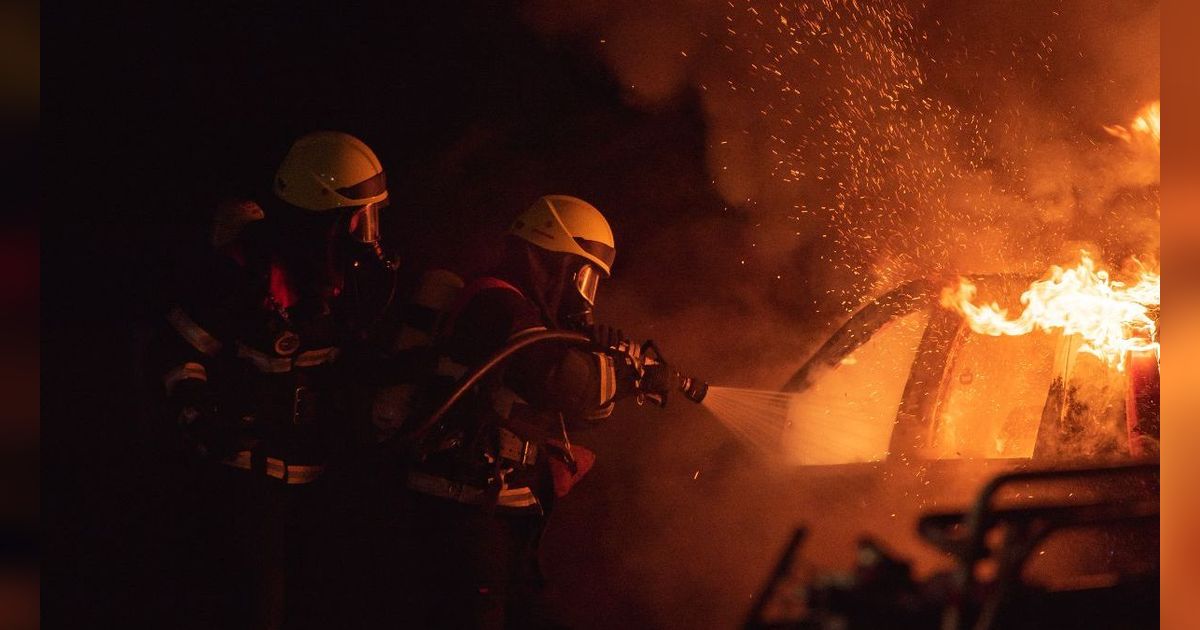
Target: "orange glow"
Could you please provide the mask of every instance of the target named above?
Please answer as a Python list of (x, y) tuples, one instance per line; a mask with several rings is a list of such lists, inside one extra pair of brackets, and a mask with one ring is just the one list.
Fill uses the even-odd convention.
[(1160, 127), (1160, 103), (1157, 101), (1144, 108), (1134, 122), (1132, 127), (1135, 133), (1143, 134), (1153, 139), (1155, 146), (1159, 145), (1161, 136)]
[(1159, 100), (1143, 107), (1128, 128), (1120, 125), (1105, 126), (1105, 130), (1110, 134), (1131, 144), (1150, 144), (1156, 149), (1160, 147), (1160, 139), (1161, 135), (1160, 126), (1161, 121)]
[[(995, 303), (988, 305), (975, 305), (976, 287), (967, 279), (960, 279), (958, 286), (944, 289), (941, 304), (962, 314), (973, 331), (994, 336), (1027, 334), (1036, 329), (1080, 336), (1082, 340), (1080, 351), (1092, 354), (1119, 371), (1124, 371), (1128, 353), (1158, 353), (1156, 323), (1149, 313), (1160, 305), (1160, 275), (1142, 267), (1134, 284), (1111, 280), (1108, 271), (1097, 269), (1089, 253), (1082, 250), (1080, 262), (1073, 268), (1052, 267), (1046, 277), (1034, 283), (1020, 298), (1025, 310), (1015, 319), (1009, 319), (1007, 312)], [(1133, 146), (1152, 147), (1156, 154), (1160, 146), (1161, 130), (1160, 101), (1155, 101), (1142, 108), (1127, 127), (1119, 125), (1105, 126), (1107, 132)]]
[(1149, 311), (1160, 304), (1160, 275), (1143, 269), (1137, 282), (1131, 286), (1111, 279), (1107, 271), (1097, 269), (1090, 255), (1082, 250), (1080, 262), (1073, 268), (1051, 267), (1047, 277), (1033, 283), (1019, 298), (1025, 309), (1016, 318), (1010, 319), (1006, 310), (995, 304), (975, 305), (976, 286), (966, 279), (960, 279), (958, 286), (943, 289), (941, 304), (962, 314), (973, 332), (995, 336), (1028, 334), (1036, 329), (1048, 332), (1058, 331), (1068, 335), (1079, 335), (1082, 340), (1080, 351), (1095, 355), (1110, 366), (1123, 372), (1128, 352), (1158, 352), (1155, 323)]

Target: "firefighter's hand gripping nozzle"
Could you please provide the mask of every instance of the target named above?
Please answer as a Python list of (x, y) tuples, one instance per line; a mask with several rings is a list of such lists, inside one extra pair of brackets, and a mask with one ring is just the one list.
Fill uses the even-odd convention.
[(701, 403), (708, 391), (708, 383), (695, 377), (684, 375), (674, 368), (664, 359), (655, 342), (648, 340), (641, 346), (641, 354), (643, 374), (637, 385), (639, 404), (648, 399), (662, 407), (666, 406), (670, 392), (677, 390), (686, 398), (695, 403)]
[[(618, 331), (616, 343), (608, 345), (608, 351), (616, 355), (618, 359), (633, 365), (637, 373), (634, 383), (638, 403), (643, 404), (648, 400), (662, 407), (666, 406), (670, 393), (679, 390), (685, 398), (699, 404), (708, 392), (708, 382), (682, 374), (667, 362), (654, 341), (648, 340), (639, 347), (625, 339), (621, 339)], [(597, 340), (604, 344), (604, 340)]]

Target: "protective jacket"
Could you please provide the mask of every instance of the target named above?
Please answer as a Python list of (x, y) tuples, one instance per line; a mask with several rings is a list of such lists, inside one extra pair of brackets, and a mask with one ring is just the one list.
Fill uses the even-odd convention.
[(345, 359), (364, 356), (360, 350), (395, 289), (396, 275), (373, 260), (368, 251), (327, 238), (328, 223), (307, 218), (308, 224), (280, 225), (257, 221), (185, 273), (167, 316), (165, 340), (157, 357), (172, 413), (197, 450), (229, 466), (260, 472), (292, 485), (314, 481), (336, 447), (349, 441), (347, 422), (358, 411), (354, 385), (368, 385), (353, 379), (370, 371), (358, 370)]
[[(555, 496), (562, 496), (588, 469), (595, 457), (587, 450), (571, 443), (570, 433), (603, 420), (611, 414), (615, 400), (632, 393), (632, 381), (610, 354), (549, 343), (532, 346), (518, 353), (485, 380), (472, 397), (452, 412), (425, 448), (426, 457), (408, 474), (410, 489), (467, 503), (480, 503), (510, 509), (544, 510)], [(494, 275), (473, 280), (464, 289), (443, 332), (443, 349), (459, 373), (475, 366), (519, 336), (556, 327), (546, 294), (537, 294), (539, 284), (526, 281), (529, 275), (501, 269)]]

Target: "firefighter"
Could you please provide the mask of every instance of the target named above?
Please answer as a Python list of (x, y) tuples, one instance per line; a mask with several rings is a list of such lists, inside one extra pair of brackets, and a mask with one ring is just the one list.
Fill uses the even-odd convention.
[(203, 627), (275, 628), (311, 626), (319, 618), (321, 557), (328, 521), (323, 519), (322, 476), (341, 446), (350, 444), (348, 421), (357, 412), (355, 375), (363, 371), (347, 364), (369, 344), (371, 328), (382, 318), (396, 287), (397, 266), (380, 242), (380, 212), (389, 202), (384, 171), (374, 152), (363, 141), (344, 133), (323, 130), (296, 139), (277, 170), (272, 193), (258, 203), (242, 200), (219, 209), (212, 234), (212, 250), (185, 271), (166, 321), (166, 336), (159, 353), (168, 417), (177, 424), (187, 449), (201, 457), (197, 466), (201, 479), (191, 517), (199, 557), (188, 571), (201, 579), (187, 588), (193, 624)]
[(553, 505), (588, 470), (594, 458), (585, 449), (571, 444), (570, 432), (595, 424), (611, 414), (615, 401), (637, 392), (636, 383), (656, 380), (645, 371), (668, 371), (667, 365), (643, 366), (631, 345), (612, 329), (594, 326), (591, 316), (599, 282), (610, 274), (615, 255), (614, 236), (603, 214), (589, 203), (571, 196), (553, 195), (540, 198), (511, 224), (503, 260), (489, 275), (472, 280), (463, 289), (440, 334), (447, 360), (441, 367), (461, 375), (519, 336), (542, 330), (572, 330), (591, 333), (597, 343), (587, 349), (558, 344), (539, 344), (520, 351), (413, 449), (406, 477), (409, 520), (400, 554), (402, 586), (393, 590), (399, 621), (409, 627), (529, 627), (534, 624), (539, 579), (536, 551), (543, 524)]

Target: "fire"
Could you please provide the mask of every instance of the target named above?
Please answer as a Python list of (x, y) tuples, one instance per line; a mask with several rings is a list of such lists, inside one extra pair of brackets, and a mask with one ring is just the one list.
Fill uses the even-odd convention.
[(1156, 101), (1143, 109), (1132, 125), (1134, 132), (1145, 135), (1151, 138), (1157, 147), (1160, 143), (1160, 103)]
[(1046, 277), (1033, 283), (1019, 298), (1025, 309), (1015, 319), (1010, 319), (1006, 310), (996, 304), (978, 305), (974, 303), (977, 290), (974, 284), (962, 278), (957, 286), (945, 288), (941, 297), (942, 305), (962, 314), (973, 332), (995, 336), (1028, 334), (1036, 329), (1048, 332), (1059, 331), (1067, 335), (1079, 335), (1083, 342), (1080, 350), (1094, 355), (1119, 371), (1123, 371), (1128, 352), (1158, 351), (1156, 324), (1151, 314), (1160, 304), (1160, 275), (1142, 268), (1136, 283), (1131, 285), (1111, 279), (1107, 271), (1098, 269), (1087, 251), (1081, 251), (1081, 261), (1073, 268), (1052, 266)]
[[(1016, 319), (1009, 319), (1007, 311), (996, 304), (978, 305), (974, 303), (977, 291), (975, 285), (966, 279), (960, 279), (958, 286), (944, 289), (940, 300), (943, 306), (961, 313), (974, 332), (995, 336), (1028, 334), (1036, 329), (1049, 332), (1059, 331), (1067, 335), (1078, 335), (1082, 341), (1081, 351), (1092, 354), (1119, 371), (1124, 371), (1127, 355), (1132, 352), (1153, 352), (1157, 357), (1159, 349), (1155, 319), (1150, 314), (1160, 306), (1160, 276), (1138, 264), (1140, 270), (1136, 283), (1131, 285), (1111, 279), (1107, 270), (1097, 270), (1091, 255), (1082, 250), (1080, 261), (1073, 269), (1052, 266), (1046, 277), (1033, 283), (1019, 298), (1025, 309)], [(1104, 126), (1108, 133), (1134, 146), (1152, 147), (1156, 154), (1160, 146), (1161, 130), (1160, 101), (1155, 101), (1142, 108), (1127, 127), (1119, 125)]]
[(1120, 125), (1105, 126), (1104, 129), (1111, 135), (1131, 144), (1150, 144), (1156, 149), (1160, 148), (1161, 129), (1160, 101), (1156, 101), (1143, 107), (1128, 128)]

